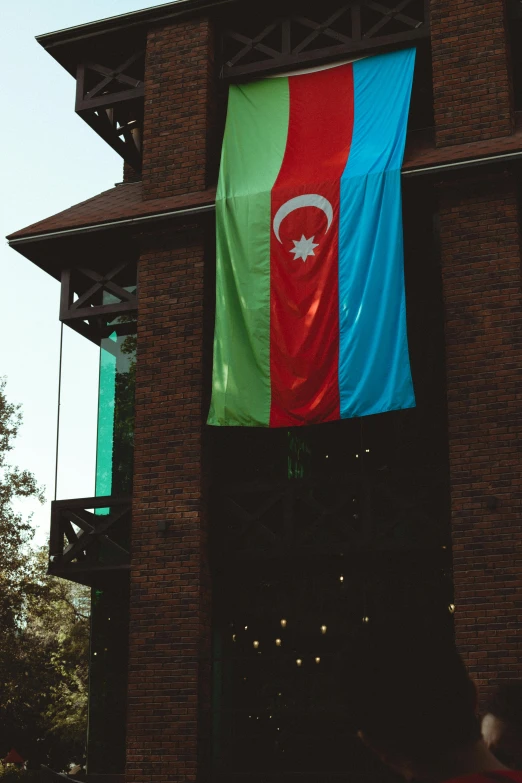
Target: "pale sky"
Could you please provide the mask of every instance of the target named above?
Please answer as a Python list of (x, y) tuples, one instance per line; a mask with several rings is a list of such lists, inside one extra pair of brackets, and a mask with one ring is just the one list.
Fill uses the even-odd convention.
[[(2, 2), (0, 13), (0, 70), (2, 78), (2, 118), (0, 135), (3, 158), (0, 191), (0, 233), (1, 237), (106, 190), (122, 179), (122, 160), (74, 111), (75, 81), (35, 40), (35, 36), (79, 24), (166, 3), (141, 0), (91, 0), (87, 4), (72, 0), (20, 0), (15, 3)], [(32, 471), (41, 485), (46, 485), (46, 506), (28, 501), (20, 506), (24, 514), (34, 512), (33, 521), (37, 529), (36, 543), (45, 543), (49, 527), (50, 502), (54, 493), (60, 324), (58, 320), (59, 284), (8, 246), (4, 238), (0, 243), (0, 376), (6, 376), (8, 401), (22, 404), (24, 423), (10, 461)], [(97, 376), (97, 348), (65, 326), (58, 498), (79, 497), (94, 494), (94, 476)]]

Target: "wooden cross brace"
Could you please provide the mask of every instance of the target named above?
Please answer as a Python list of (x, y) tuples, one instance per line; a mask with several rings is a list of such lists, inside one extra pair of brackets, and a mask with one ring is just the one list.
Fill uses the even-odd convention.
[[(61, 511), (61, 517), (60, 524), (64, 535), (68, 542), (64, 549), (60, 559), (62, 565), (68, 564), (75, 559), (81, 560), (85, 558), (88, 550), (95, 541), (101, 540), (116, 553), (128, 560), (130, 552), (111, 539), (106, 533), (130, 511), (127, 507), (120, 507), (106, 515), (97, 515), (84, 509), (75, 510), (71, 509)], [(73, 523), (82, 531), (77, 534), (73, 527)]]

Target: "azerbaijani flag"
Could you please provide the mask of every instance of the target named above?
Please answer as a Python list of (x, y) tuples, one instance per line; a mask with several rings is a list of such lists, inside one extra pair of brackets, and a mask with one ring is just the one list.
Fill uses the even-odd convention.
[(217, 221), (217, 289), (212, 398), (208, 424), (283, 427), (304, 425), (413, 407), (415, 403), (409, 361), (406, 328), (400, 172), (404, 151), (415, 51), (405, 50), (314, 71), (231, 86), (216, 205)]

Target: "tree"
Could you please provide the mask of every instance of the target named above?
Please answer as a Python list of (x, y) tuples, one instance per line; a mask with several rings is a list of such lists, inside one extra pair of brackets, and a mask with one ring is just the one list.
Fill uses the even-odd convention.
[(85, 586), (47, 575), (47, 548), (42, 548), (32, 556), (35, 564), (35, 579), (27, 597), (26, 624), (22, 638), (36, 649), (40, 658), (44, 658), (47, 677), (39, 712), (40, 746), (36, 755), (44, 755), (48, 765), (61, 770), (69, 763), (81, 761), (85, 753), (88, 689), (88, 660), (90, 592)]
[(24, 521), (21, 515), (14, 512), (12, 505), (13, 501), (18, 498), (36, 497), (42, 500), (42, 490), (38, 488), (33, 474), (7, 464), (7, 455), (11, 451), (22, 420), (20, 407), (8, 402), (5, 395), (6, 380), (0, 377), (0, 626), (3, 630), (0, 640), (0, 654), (10, 635), (18, 628), (23, 612), (27, 587), (33, 579), (33, 566), (28, 555), (30, 542), (33, 536), (33, 531), (29, 520)]
[(47, 575), (47, 554), (45, 548), (35, 551), (31, 546), (33, 531), (30, 518), (26, 520), (13, 510), (13, 500), (23, 497), (42, 498), (42, 492), (31, 473), (10, 465), (7, 458), (21, 424), (20, 407), (8, 402), (5, 395), (5, 378), (0, 381), (0, 673), (0, 758), (13, 746), (34, 766), (43, 761), (58, 769), (83, 756), (85, 741), (87, 698), (89, 616), (89, 590), (83, 586)]

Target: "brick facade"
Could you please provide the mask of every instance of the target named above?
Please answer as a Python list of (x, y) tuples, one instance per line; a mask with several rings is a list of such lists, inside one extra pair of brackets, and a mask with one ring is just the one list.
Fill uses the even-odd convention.
[[(136, 432), (136, 466), (133, 552), (127, 782), (194, 779), (199, 771), (198, 720), (208, 703), (210, 638), (209, 599), (204, 516), (201, 428), (202, 417), (203, 243), (182, 233), (145, 239), (140, 264), (140, 309)], [(517, 516), (522, 493), (518, 413), (522, 375), (517, 358), (521, 333), (520, 257), (517, 189), (511, 174), (490, 178), (447, 180), (438, 186), (441, 255), (445, 308), (447, 380), (457, 642), (475, 678), (485, 687), (498, 678), (522, 676), (522, 643), (519, 638), (522, 576), (515, 564), (520, 558), (522, 525)], [(213, 126), (212, 29), (208, 20), (197, 18), (148, 32), (143, 169), (143, 198), (151, 200), (205, 189), (212, 157), (210, 133)], [(448, 3), (444, 0), (431, 0), (433, 82), (437, 147), (448, 147), (481, 141), (491, 143), (514, 132), (514, 118), (503, 1)], [(157, 522), (170, 525), (164, 533), (157, 530)]]
[(188, 226), (180, 232), (144, 237), (139, 270), (140, 308), (138, 330), (138, 361), (136, 395), (135, 458), (131, 585), (127, 755), (127, 783), (149, 783), (162, 780), (191, 782), (196, 776), (198, 749), (198, 693), (208, 691), (210, 644), (209, 598), (205, 519), (202, 494), (202, 417), (203, 357), (204, 241)]
[[(198, 768), (202, 705), (208, 701), (210, 678), (210, 596), (202, 477), (204, 257), (206, 244), (204, 227), (200, 226), (179, 226), (177, 231), (142, 236), (139, 269), (138, 367), (136, 385), (135, 466), (132, 547), (127, 754), (127, 783), (195, 780)], [(143, 149), (143, 198), (150, 199), (203, 190), (207, 183), (209, 119), (212, 103), (212, 32), (209, 20), (197, 18), (149, 31), (147, 41), (145, 115)]]
[[(462, 174), (457, 182), (452, 176), (438, 184), (440, 243), (444, 296), (454, 572), (456, 641), (484, 695), (495, 680), (522, 676), (522, 649), (519, 615), (522, 604), (521, 538), (520, 503), (522, 498), (520, 401), (521, 395), (520, 349), (522, 336), (521, 258), (518, 189), (514, 175), (505, 171), (492, 175)], [(442, 0), (431, 0), (434, 103), (437, 147), (490, 140), (489, 154), (496, 153), (496, 140), (513, 133), (512, 82), (506, 28), (506, 9), (503, 0), (449, 3)]]
[(519, 355), (522, 344), (522, 309), (519, 211), (517, 186), (511, 173), (489, 178), (463, 181), (444, 188), (440, 201), (440, 235), (445, 306), (448, 404), (457, 643), (478, 682), (486, 685), (495, 680), (522, 676), (522, 645), (520, 611), (522, 604), (522, 520), (519, 513), (522, 496), (521, 453), (522, 424), (520, 414), (522, 395), (522, 368)]
[(506, 29), (505, 6), (503, 0), (460, 0), (453, 2), (446, 0), (431, 0), (431, 29), (433, 84), (435, 109), (436, 141), (438, 146), (443, 146), (495, 138), (511, 134), (513, 130), (512, 92)]
[(145, 112), (143, 138), (143, 176), (144, 198), (150, 199), (204, 190), (207, 184), (207, 172), (210, 164), (209, 157), (211, 146), (209, 142), (214, 94), (213, 31), (210, 19), (197, 18), (150, 30), (147, 39), (145, 89)]

